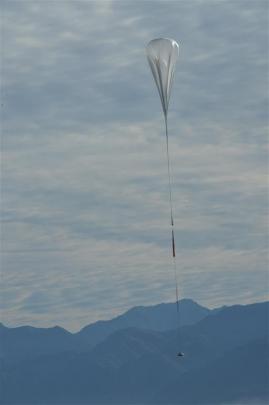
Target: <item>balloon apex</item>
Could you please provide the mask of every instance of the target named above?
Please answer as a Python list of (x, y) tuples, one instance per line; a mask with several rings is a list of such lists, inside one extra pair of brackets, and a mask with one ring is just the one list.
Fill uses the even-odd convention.
[(157, 38), (150, 41), (147, 46), (146, 49), (147, 58), (158, 90), (164, 114), (166, 117), (168, 109), (171, 92), (174, 76), (176, 64), (179, 54), (179, 47), (176, 41), (172, 39), (168, 38)]

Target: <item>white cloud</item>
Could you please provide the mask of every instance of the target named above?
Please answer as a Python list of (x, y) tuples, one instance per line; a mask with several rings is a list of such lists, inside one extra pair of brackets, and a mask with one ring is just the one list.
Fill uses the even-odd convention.
[(265, 223), (267, 204), (267, 171), (266, 128), (268, 124), (265, 79), (267, 74), (266, 3), (221, 2), (217, 5), (210, 2), (158, 2), (158, 7), (152, 8), (151, 2), (53, 2), (13, 1), (4, 5), (4, 61), (3, 72), (4, 94), (3, 184), (4, 254), (1, 286), (5, 294), (2, 300), (4, 321), (11, 325), (29, 323), (41, 326), (58, 323), (74, 330), (91, 321), (115, 315), (133, 305), (146, 304), (173, 299), (173, 279), (170, 267), (170, 238), (165, 146), (160, 103), (145, 59), (144, 46), (154, 36), (172, 36), (180, 41), (181, 55), (171, 102), (170, 121), (170, 142), (173, 171), (177, 250), (183, 293), (209, 306), (264, 299), (267, 279), (265, 270), (268, 262), (265, 250), (268, 235)]

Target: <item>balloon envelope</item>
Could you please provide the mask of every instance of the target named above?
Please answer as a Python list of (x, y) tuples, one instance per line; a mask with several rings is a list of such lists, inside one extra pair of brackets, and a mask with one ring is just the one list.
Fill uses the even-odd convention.
[(176, 62), (178, 58), (179, 52), (179, 47), (176, 41), (172, 39), (166, 38), (153, 39), (155, 40), (150, 41), (146, 48), (147, 58), (157, 86), (165, 116), (167, 115), (168, 108), (175, 68)]

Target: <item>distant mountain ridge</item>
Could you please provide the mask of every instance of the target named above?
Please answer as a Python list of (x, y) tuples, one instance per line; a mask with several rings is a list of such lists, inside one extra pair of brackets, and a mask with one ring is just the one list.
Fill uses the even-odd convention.
[[(2, 405), (35, 405), (41, 404), (50, 405), (84, 405), (88, 404), (101, 405), (148, 405), (163, 404), (200, 405), (247, 404), (256, 405), (267, 404), (269, 399), (269, 388), (267, 383), (269, 378), (268, 363), (269, 356), (268, 343), (268, 324), (269, 302), (256, 304), (225, 307), (217, 311), (209, 311), (207, 316), (196, 322), (182, 327), (180, 331), (168, 329), (161, 331), (135, 327), (120, 328), (108, 335), (92, 347), (83, 347), (83, 351), (77, 348), (46, 354), (41, 354), (14, 362), (6, 358), (2, 365)], [(178, 348), (185, 352), (185, 357), (180, 359), (176, 355)], [(73, 338), (80, 334), (69, 335)]]
[[(118, 330), (130, 327), (134, 327), (142, 329), (149, 329), (159, 331), (163, 331), (176, 328), (178, 324), (177, 320), (176, 303), (163, 303), (153, 306), (145, 306), (135, 307), (120, 315), (110, 320), (97, 322), (89, 325), (83, 328), (78, 332), (73, 334), (58, 326), (49, 328), (37, 328), (29, 326), (23, 326), (15, 328), (8, 328), (0, 324), (0, 357), (7, 356), (11, 359), (19, 359), (32, 357), (37, 355), (51, 354), (69, 350), (80, 351), (88, 350), (93, 347), (114, 332)], [(180, 301), (180, 321), (181, 325), (192, 324), (202, 319), (210, 313), (210, 310), (198, 304), (190, 299), (184, 299)]]
[[(133, 327), (143, 329), (149, 329), (155, 331), (165, 331), (171, 329), (176, 329), (178, 326), (178, 321), (176, 309), (176, 303), (163, 303), (158, 305), (148, 306), (139, 306), (131, 309), (119, 316), (108, 321), (99, 321), (89, 325), (80, 330), (79, 335), (84, 338), (90, 338), (94, 345), (108, 336), (113, 332), (122, 329)], [(179, 301), (180, 315), (180, 326), (194, 324), (210, 314), (210, 310), (202, 306), (190, 299), (183, 299)]]

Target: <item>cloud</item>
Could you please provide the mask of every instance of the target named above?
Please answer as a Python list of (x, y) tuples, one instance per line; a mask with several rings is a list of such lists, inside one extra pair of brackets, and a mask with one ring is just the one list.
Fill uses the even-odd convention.
[(160, 102), (145, 58), (145, 44), (154, 36), (171, 36), (180, 41), (180, 57), (172, 96), (169, 121), (171, 155), (173, 174), (177, 250), (182, 293), (210, 306), (264, 299), (268, 258), (265, 252), (268, 236), (266, 225), (267, 197), (267, 164), (266, 133), (268, 104), (266, 90), (268, 44), (266, 35), (268, 5), (264, 2), (228, 1), (216, 4), (211, 1), (176, 2), (172, 1), (146, 2), (113, 1), (99, 2), (12, 2), (4, 2), (3, 59), (3, 229), (3, 267), (1, 287), (4, 292), (2, 300), (4, 322), (11, 325), (27, 323), (43, 326), (58, 323), (74, 330), (96, 319), (112, 316), (132, 306), (174, 299), (173, 277), (170, 267), (170, 238), (165, 146)]

